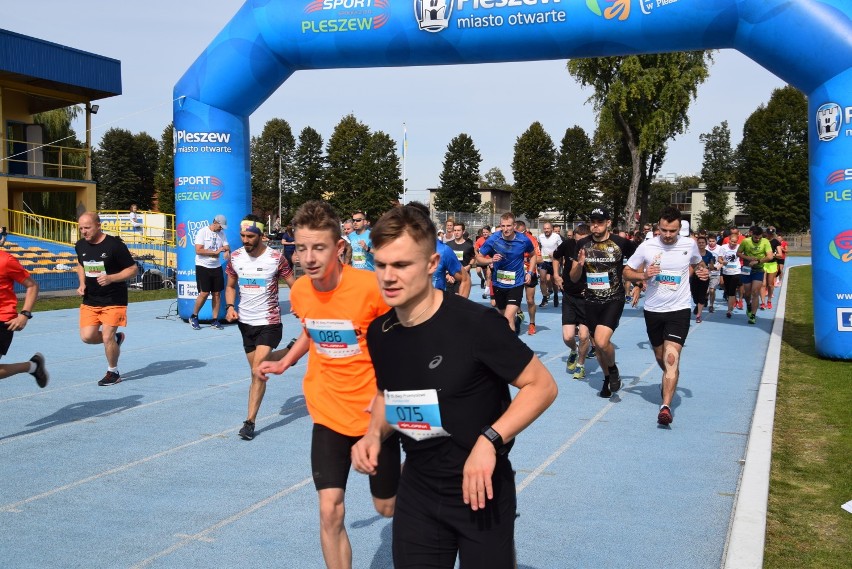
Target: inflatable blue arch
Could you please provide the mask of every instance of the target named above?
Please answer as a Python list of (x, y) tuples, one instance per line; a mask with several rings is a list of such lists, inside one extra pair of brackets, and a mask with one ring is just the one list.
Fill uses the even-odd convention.
[(195, 295), (193, 239), (197, 230), (221, 212), (233, 220), (227, 232), (231, 243), (239, 243), (237, 220), (251, 210), (248, 118), (294, 71), (312, 69), (414, 66), (524, 61), (731, 48), (736, 49), (806, 94), (809, 102), (810, 194), (816, 347), (822, 357), (852, 359), (852, 26), (852, 3), (848, 0), (302, 0), (248, 0), (174, 87), (176, 213), (178, 221), (178, 264), (179, 314), (186, 319), (191, 312)]

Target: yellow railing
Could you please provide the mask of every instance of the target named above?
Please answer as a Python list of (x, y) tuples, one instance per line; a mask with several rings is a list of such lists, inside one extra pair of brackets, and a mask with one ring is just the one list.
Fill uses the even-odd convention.
[[(162, 214), (151, 212), (137, 212), (142, 222), (141, 226), (134, 227), (130, 220), (130, 212), (123, 210), (106, 210), (98, 212), (104, 232), (121, 237), (127, 244), (149, 244), (154, 246), (175, 247), (175, 216), (171, 214)], [(7, 210), (9, 222), (8, 232), (34, 237), (63, 244), (74, 245), (79, 238), (78, 226), (77, 222), (52, 218), (14, 210)]]
[(87, 149), (47, 144), (42, 144), (19, 140), (9, 139), (2, 139), (6, 149), (6, 156), (2, 170), (6, 173), (43, 177), (82, 180), (86, 179), (86, 160), (88, 153)]
[(35, 215), (27, 212), (11, 210), (6, 210), (8, 214), (9, 225), (8, 232), (42, 239), (62, 244), (74, 244), (78, 239), (78, 227), (76, 222)]

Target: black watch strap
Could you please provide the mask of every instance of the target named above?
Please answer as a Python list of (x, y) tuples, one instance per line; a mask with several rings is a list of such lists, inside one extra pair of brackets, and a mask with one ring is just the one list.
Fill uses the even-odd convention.
[(490, 441), (494, 447), (498, 455), (504, 455), (508, 453), (509, 448), (504, 443), (502, 436), (489, 425), (481, 429), (481, 435)]
[(29, 319), (31, 319), (33, 318), (33, 314), (29, 311), (25, 310), (20, 311), (20, 314), (23, 315)]

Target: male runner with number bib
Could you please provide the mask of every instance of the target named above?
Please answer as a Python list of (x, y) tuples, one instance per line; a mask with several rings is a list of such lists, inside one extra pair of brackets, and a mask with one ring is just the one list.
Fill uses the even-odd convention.
[[(268, 359), (283, 337), (283, 326), (279, 304), (279, 280), (283, 279), (291, 288), (295, 280), (292, 269), (282, 251), (269, 248), (262, 240), (265, 226), (257, 216), (249, 214), (240, 222), (240, 236), (243, 247), (232, 253), (226, 267), (227, 283), (225, 290), (226, 306), (226, 319), (230, 322), (237, 321), (242, 336), (244, 349), (252, 374), (252, 379), (249, 392), (247, 417), (238, 435), (245, 440), (253, 440), (255, 433), (255, 421), (266, 390), (266, 384), (255, 376), (259, 364)], [(235, 309), (237, 289), (240, 294), (239, 310)]]
[[(380, 218), (373, 230), (376, 274), (384, 299), (395, 309), (371, 323), (366, 337), (375, 365), (378, 389), (368, 433), (352, 448), (355, 469), (374, 476), (384, 451), (381, 440), (399, 431), (407, 457), (400, 482), (393, 525), (393, 560), (395, 569), (452, 568), (457, 558), (465, 569), (509, 569), (514, 567), (513, 545), (516, 502), (514, 475), (508, 455), (512, 440), (550, 405), (558, 392), (552, 376), (534, 353), (503, 324), (498, 313), (461, 297), (434, 290), (428, 277), (437, 264), (435, 226), (426, 214), (411, 205), (397, 206)], [(513, 400), (510, 396), (509, 383), (519, 389)]]
[(594, 342), (598, 362), (604, 374), (604, 379), (599, 396), (608, 398), (621, 388), (621, 380), (615, 357), (615, 349), (611, 342), (612, 336), (619, 323), (624, 307), (626, 293), (622, 277), (624, 262), (636, 249), (635, 242), (610, 233), (611, 220), (609, 212), (602, 207), (595, 207), (590, 214), (590, 235), (577, 242), (577, 261), (570, 270), (570, 278), (574, 283), (586, 278), (585, 304), (586, 322)]
[[(311, 448), (311, 465), (320, 510), (320, 538), (324, 559), (329, 568), (352, 568), (352, 549), (344, 524), (345, 510), (344, 497), (351, 464), (350, 449), (366, 432), (370, 421), (369, 410), (376, 392), (376, 379), (366, 340), (366, 329), (372, 321), (389, 310), (379, 291), (375, 276), (372, 272), (342, 265), (339, 258), (344, 246), (338, 217), (326, 202), (308, 201), (298, 209), (292, 220), (295, 230), (296, 251), (305, 273), (291, 288), (291, 307), (304, 326), (304, 331), (290, 351), (278, 362), (269, 361), (260, 366), (260, 379), (265, 381), (268, 374), (282, 374), (304, 354), (309, 353), (303, 388), (307, 406), (314, 423)], [(386, 440), (378, 474), (369, 480), (375, 509), (383, 516), (392, 516), (400, 471), (400, 449), (397, 437)], [(431, 244), (437, 243), (433, 234)]]
[(689, 329), (691, 317), (690, 278), (694, 273), (706, 288), (710, 273), (700, 255), (696, 242), (688, 236), (679, 235), (682, 218), (681, 211), (671, 206), (661, 211), (659, 223), (660, 234), (640, 244), (624, 269), (624, 278), (631, 280), (642, 280), (647, 282), (647, 290), (643, 310), (647, 332), (657, 362), (663, 372), (661, 388), (662, 403), (658, 413), (658, 424), (665, 426), (673, 421), (671, 406), (679, 378), (679, 362)]

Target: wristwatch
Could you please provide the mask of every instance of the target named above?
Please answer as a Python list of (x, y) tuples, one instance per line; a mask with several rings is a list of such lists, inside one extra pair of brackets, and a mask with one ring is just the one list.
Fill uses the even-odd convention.
[(490, 441), (494, 447), (498, 456), (504, 455), (508, 453), (509, 449), (504, 443), (502, 436), (489, 425), (482, 428), (481, 435)]
[(21, 310), (19, 314), (23, 315), (29, 319), (31, 319), (33, 318), (33, 314), (29, 311), (25, 310)]

